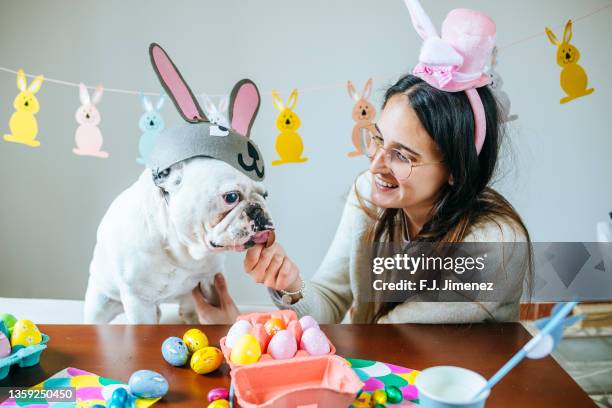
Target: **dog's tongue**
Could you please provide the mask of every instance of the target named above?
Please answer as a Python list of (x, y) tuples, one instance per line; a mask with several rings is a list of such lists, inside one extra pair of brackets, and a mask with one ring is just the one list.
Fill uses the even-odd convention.
[(252, 239), (256, 244), (263, 244), (267, 242), (269, 235), (271, 232), (270, 230), (266, 230), (264, 231), (260, 231), (255, 234)]

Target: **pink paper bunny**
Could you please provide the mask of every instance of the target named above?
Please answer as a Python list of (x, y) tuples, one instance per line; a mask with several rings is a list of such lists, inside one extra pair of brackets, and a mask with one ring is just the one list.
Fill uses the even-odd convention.
[(95, 105), (100, 102), (103, 92), (103, 86), (97, 87), (91, 100), (86, 86), (82, 82), (80, 85), (80, 100), (82, 105), (77, 110), (75, 116), (76, 120), (79, 125), (75, 134), (75, 140), (77, 147), (72, 150), (77, 155), (91, 156), (101, 158), (109, 158), (109, 153), (101, 150), (103, 142), (103, 136), (98, 126), (101, 120), (101, 117)]
[(350, 97), (356, 102), (352, 111), (352, 117), (355, 122), (352, 133), (352, 140), (355, 150), (351, 152), (347, 153), (348, 157), (356, 157), (363, 154), (362, 148), (363, 140), (361, 140), (361, 134), (365, 131), (370, 131), (370, 129), (373, 125), (373, 120), (376, 115), (376, 109), (368, 100), (371, 94), (372, 83), (373, 81), (371, 77), (366, 83), (362, 92), (361, 95), (357, 93), (353, 84), (350, 80), (347, 83), (347, 89)]

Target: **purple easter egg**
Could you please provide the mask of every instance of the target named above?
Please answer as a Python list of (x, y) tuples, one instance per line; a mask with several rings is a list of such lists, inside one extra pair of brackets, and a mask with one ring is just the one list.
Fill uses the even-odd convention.
[(305, 330), (301, 338), (300, 345), (300, 349), (305, 350), (308, 354), (317, 356), (322, 355), (328, 354), (330, 351), (330, 346), (327, 338), (323, 332), (318, 328), (312, 327)]
[(228, 400), (229, 398), (229, 391), (225, 388), (212, 388), (208, 393), (207, 398), (209, 402), (212, 402), (216, 400)]
[(300, 326), (301, 326), (303, 331), (305, 331), (310, 328), (312, 327), (319, 328), (318, 322), (311, 316), (307, 315), (308, 316), (304, 316), (299, 320)]

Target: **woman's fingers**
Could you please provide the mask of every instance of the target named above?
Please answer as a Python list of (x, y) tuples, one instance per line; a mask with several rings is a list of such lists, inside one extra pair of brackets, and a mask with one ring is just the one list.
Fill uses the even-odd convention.
[(275, 289), (276, 287), (275, 285), (278, 274), (285, 257), (279, 254), (275, 254), (271, 259), (269, 264), (265, 272), (264, 285), (271, 288)]
[(258, 261), (262, 251), (264, 250), (264, 245), (254, 245), (253, 247), (249, 248), (246, 252), (244, 263), (244, 267), (245, 271), (249, 272), (253, 270)]
[[(287, 257), (285, 257), (277, 275), (275, 286), (275, 290), (288, 290), (289, 287), (291, 285), (297, 280), (299, 274), (296, 267), (291, 260)], [(289, 290), (290, 292), (294, 290)]]
[(215, 309), (215, 307), (209, 304), (204, 297), (203, 293), (202, 293), (200, 288), (198, 284), (192, 291), (192, 296), (196, 305), (197, 310), (203, 312), (201, 313), (206, 313), (211, 311), (211, 310)]
[(225, 279), (223, 275), (220, 273), (215, 276), (214, 284), (219, 297), (220, 305), (222, 309), (230, 309), (236, 306), (229, 293)]

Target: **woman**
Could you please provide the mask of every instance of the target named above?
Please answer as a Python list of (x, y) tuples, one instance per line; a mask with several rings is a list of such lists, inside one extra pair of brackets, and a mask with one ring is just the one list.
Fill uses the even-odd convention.
[[(386, 91), (380, 118), (373, 132), (365, 141), (371, 162), (370, 169), (358, 177), (348, 197), (340, 223), (330, 248), (319, 269), (308, 284), (303, 281), (298, 268), (278, 242), (267, 248), (260, 245), (248, 249), (244, 263), (245, 271), (257, 282), (269, 288), (274, 303), (280, 308), (292, 308), (300, 315), (311, 315), (321, 323), (339, 323), (350, 310), (350, 320), (355, 323), (396, 323), (419, 322), (428, 323), (477, 322), (489, 320), (506, 321), (517, 320), (524, 280), (531, 277), (531, 246), (528, 232), (519, 215), (503, 197), (490, 187), (497, 164), (502, 132), (497, 103), (488, 86), (477, 88), (484, 109), (487, 127), (484, 142), (479, 153), (474, 144), (475, 124), (473, 109), (465, 92), (446, 92), (435, 88), (415, 75), (405, 75)], [(491, 268), (509, 266), (508, 284), (495, 302), (482, 303), (476, 302), (438, 303), (407, 301), (401, 304), (363, 297), (364, 274), (371, 274), (371, 260), (367, 254), (375, 242), (403, 242), (407, 241), (456, 243), (463, 242), (526, 242), (522, 246), (526, 253), (505, 253)], [(237, 311), (220, 276), (218, 289), (224, 301), (219, 309), (207, 304), (199, 293), (193, 292), (202, 323), (232, 322)]]

